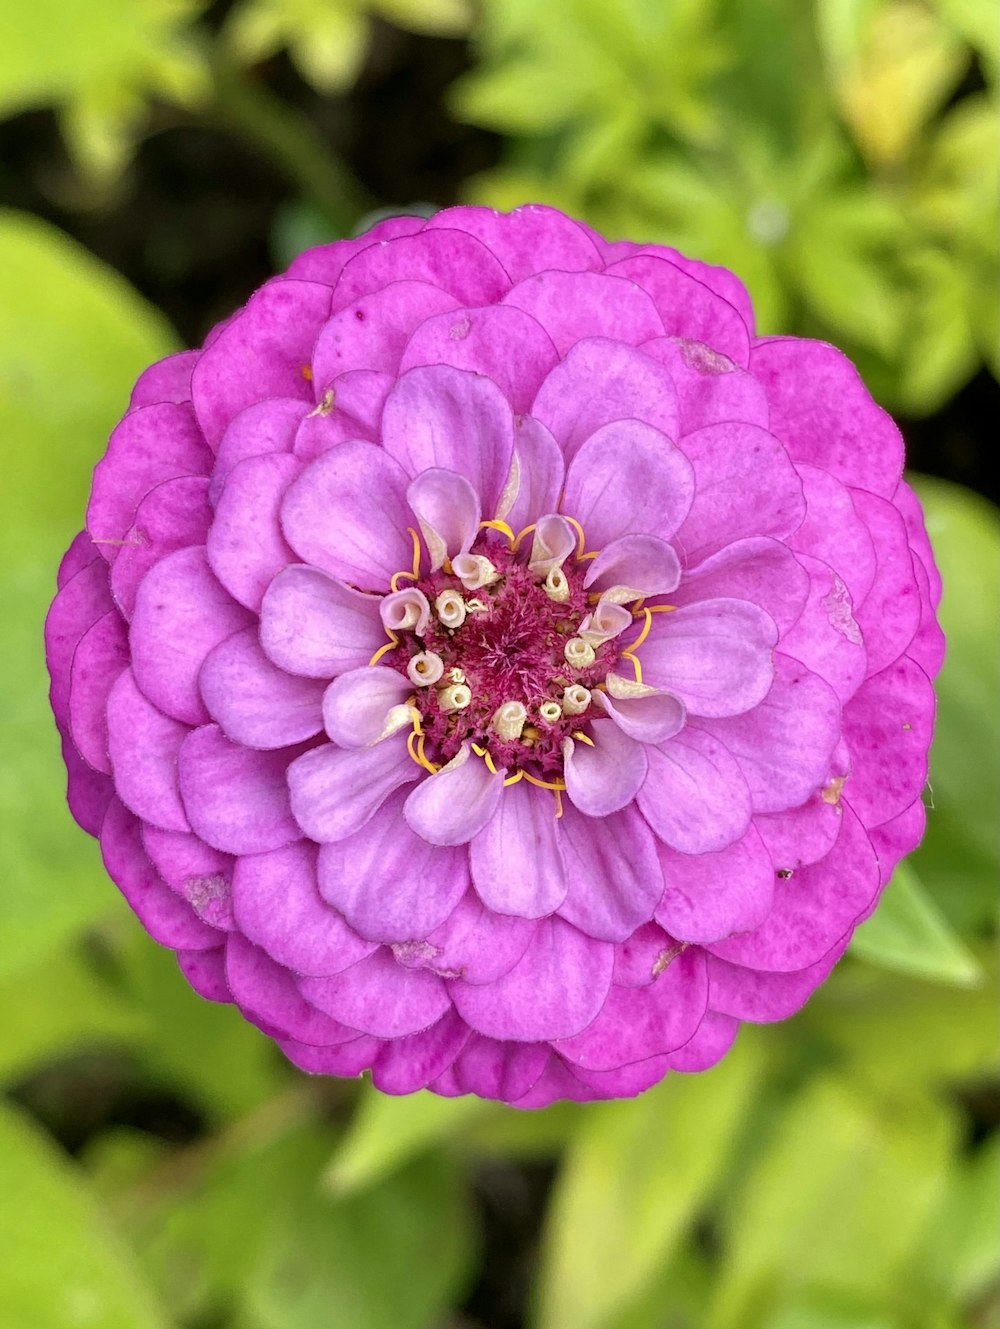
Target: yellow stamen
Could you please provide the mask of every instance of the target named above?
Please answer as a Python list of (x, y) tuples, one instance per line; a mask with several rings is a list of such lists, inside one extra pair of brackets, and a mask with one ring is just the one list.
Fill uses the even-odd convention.
[(591, 747), (595, 747), (594, 740), (580, 730), (571, 731), (572, 738)]
[(645, 621), (642, 629), (637, 639), (631, 643), (628, 649), (632, 652), (638, 650), (648, 635), (651, 628), (652, 620), (652, 615), (650, 609), (643, 609), (642, 612)]
[(479, 523), (481, 528), (495, 529), (505, 535), (511, 543), (512, 549), (514, 546), (515, 536), (513, 531), (509, 525), (501, 520), (494, 519), (492, 520), (483, 520)]
[(585, 539), (585, 535), (581, 524), (574, 518), (562, 514), (565, 521), (569, 524), (576, 530), (578, 538), (578, 544), (576, 558), (577, 561), (584, 557)]
[(399, 645), (399, 640), (393, 633), (386, 629), (390, 641), (378, 649), (372, 656), (368, 663), (369, 667), (375, 665), (383, 655), (389, 652)]
[(420, 733), (415, 720), (414, 730), (408, 735), (407, 742), (408, 753), (415, 763), (427, 770), (432, 774), (436, 774), (439, 768), (429, 761), (423, 751), (423, 735)]
[(512, 552), (515, 552), (525, 537), (534, 532), (536, 528), (537, 523), (532, 523), (521, 530), (516, 536), (511, 547)]
[(524, 772), (519, 770), (512, 775), (505, 778), (504, 783), (504, 787), (515, 784), (523, 778)]
[(560, 819), (563, 815), (562, 791), (558, 789), (553, 791), (556, 805), (555, 819)]
[(629, 660), (633, 667), (636, 682), (640, 684), (643, 682), (642, 670), (641, 665), (637, 657), (632, 654), (630, 650), (623, 650), (621, 653), (621, 658)]
[(394, 573), (390, 581), (390, 585), (393, 592), (397, 592), (400, 589), (398, 584), (400, 580), (414, 581), (418, 580), (418, 576), (414, 573), (403, 571), (399, 571)]
[(419, 533), (411, 526), (406, 529), (411, 536), (413, 543), (413, 555), (412, 576), (414, 580), (419, 579), (420, 557), (421, 557)]
[(565, 790), (566, 786), (565, 781), (552, 782), (544, 781), (531, 775), (526, 771), (522, 771), (522, 776), (532, 784), (538, 787), (555, 791), (560, 791)]
[(656, 605), (643, 608), (642, 612), (651, 614), (660, 613), (676, 612), (677, 606), (671, 605)]

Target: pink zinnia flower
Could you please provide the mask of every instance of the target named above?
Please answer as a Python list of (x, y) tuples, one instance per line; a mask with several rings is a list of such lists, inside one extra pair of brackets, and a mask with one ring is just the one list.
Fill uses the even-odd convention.
[(66, 554), (47, 628), (53, 707), (63, 737), (73, 815), (100, 840), (108, 870), (151, 935), (174, 950), (190, 983), (207, 998), (234, 1003), (306, 1071), (372, 1077), (387, 1092), (474, 1093), (526, 1106), (639, 1093), (672, 1069), (702, 1070), (724, 1054), (740, 1022), (787, 1017), (831, 970), (901, 856), (918, 843), (942, 637), (934, 616), (940, 588), (918, 504), (903, 480), (901, 436), (838, 350), (816, 341), (755, 337), (750, 301), (735, 276), (662, 247), (612, 243), (547, 207), (524, 207), (507, 216), (471, 207), (384, 222), (362, 237), (308, 251), (195, 350), (168, 358), (144, 373), (96, 471), (86, 526)]

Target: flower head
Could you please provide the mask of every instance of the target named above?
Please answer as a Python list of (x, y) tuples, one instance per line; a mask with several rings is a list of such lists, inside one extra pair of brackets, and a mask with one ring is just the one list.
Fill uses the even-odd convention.
[(68, 550), (47, 627), (53, 708), (63, 736), (73, 815), (101, 841), (107, 868), (152, 936), (175, 950), (189, 982), (210, 999), (234, 1002), (305, 1070), (372, 1077), (387, 1092), (475, 1093), (525, 1106), (638, 1093), (672, 1069), (704, 1069), (725, 1053), (740, 1022), (788, 1016), (829, 972), (901, 856), (918, 842), (941, 639), (934, 612), (940, 589), (917, 502), (901, 478), (901, 438), (840, 352), (820, 342), (755, 336), (748, 297), (733, 275), (661, 247), (611, 243), (549, 208), (524, 207), (506, 216), (470, 207), (384, 222), (362, 237), (308, 251), (195, 350), (148, 369), (96, 472), (86, 528)]

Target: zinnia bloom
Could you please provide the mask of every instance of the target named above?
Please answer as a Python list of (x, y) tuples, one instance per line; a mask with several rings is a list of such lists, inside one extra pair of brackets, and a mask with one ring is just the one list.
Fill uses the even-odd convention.
[(473, 1093), (523, 1106), (636, 1094), (673, 1069), (703, 1070), (724, 1055), (741, 1022), (787, 1017), (828, 974), (901, 857), (918, 842), (942, 638), (934, 616), (940, 588), (917, 501), (902, 479), (902, 439), (841, 352), (819, 341), (756, 337), (749, 297), (735, 276), (661, 247), (611, 242), (549, 208), (529, 206), (506, 215), (469, 207), (382, 222), (364, 236), (307, 251), (195, 350), (170, 357), (145, 372), (96, 472), (85, 528), (67, 551), (47, 628), (53, 707), (63, 739), (72, 813), (101, 843), (108, 870), (143, 923), (206, 998), (234, 1003), (306, 1071), (372, 1077), (385, 1092)]

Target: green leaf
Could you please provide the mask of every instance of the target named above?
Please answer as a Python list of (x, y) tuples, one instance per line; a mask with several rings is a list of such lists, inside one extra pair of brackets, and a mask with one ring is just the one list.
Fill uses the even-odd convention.
[(349, 1128), (324, 1174), (324, 1183), (330, 1191), (343, 1195), (368, 1187), (432, 1146), (453, 1138), (456, 1133), (505, 1109), (472, 1096), (446, 1098), (424, 1091), (401, 1098), (387, 1096), (377, 1091), (366, 1081)]
[(939, 702), (937, 728), (931, 755), (931, 792), (926, 839), (910, 861), (945, 917), (962, 932), (996, 927), (998, 855), (995, 827), (996, 808), (1000, 799), (1000, 722), (995, 701), (996, 678), (1000, 672), (1000, 649), (991, 608), (1000, 599), (1000, 528), (995, 507), (963, 487), (924, 477), (915, 477), (945, 588), (939, 615), (949, 644), (945, 664), (937, 683)]
[(694, 1219), (726, 1163), (761, 1074), (760, 1042), (744, 1030), (736, 1047), (711, 1071), (695, 1076), (674, 1075), (636, 1100), (592, 1105), (570, 1144), (552, 1196), (543, 1245), (544, 1259), (538, 1286), (537, 1329), (595, 1329), (612, 1324), (618, 1310), (638, 1297), (670, 1257), (680, 1237)]
[(143, 367), (173, 349), (173, 337), (164, 320), (115, 274), (47, 224), (9, 212), (0, 214), (0, 432), (5, 448), (4, 480), (0, 492), (0, 574), (5, 617), (4, 651), (0, 657), (4, 703), (0, 711), (0, 857), (4, 864), (4, 906), (0, 919), (0, 977), (29, 968), (107, 910), (112, 898), (94, 843), (75, 827), (64, 804), (65, 774), (46, 698), (47, 684), (42, 651), (42, 626), (61, 555), (83, 520), (91, 470), (104, 449), (110, 430), (125, 408), (132, 382)]
[(784, 1300), (801, 1298), (816, 1290), (877, 1302), (894, 1290), (941, 1192), (957, 1134), (950, 1114), (930, 1100), (893, 1094), (884, 1099), (863, 1095), (856, 1085), (830, 1078), (811, 1082), (772, 1123), (770, 1145), (754, 1164), (737, 1200), (726, 1212), (728, 1243), (708, 1322), (709, 1329), (765, 1329)]
[(247, 1307), (262, 1329), (325, 1329), (342, 1325), (357, 1329), (420, 1329), (441, 1322), (465, 1280), (473, 1248), (464, 1188), (454, 1170), (441, 1155), (427, 1155), (376, 1186), (345, 1198), (314, 1191), (298, 1196), (292, 1208), (278, 1214), (246, 1291)]
[(857, 929), (851, 944), (852, 953), (887, 968), (942, 982), (965, 986), (977, 983), (983, 977), (980, 967), (925, 890), (916, 872), (906, 861), (899, 864), (874, 914)]
[(0, 1156), (4, 1161), (3, 1184), (0, 1188), (0, 1324), (38, 1329), (163, 1329), (164, 1323), (150, 1291), (144, 1285), (81, 1174), (30, 1121), (10, 1107), (0, 1104)]

